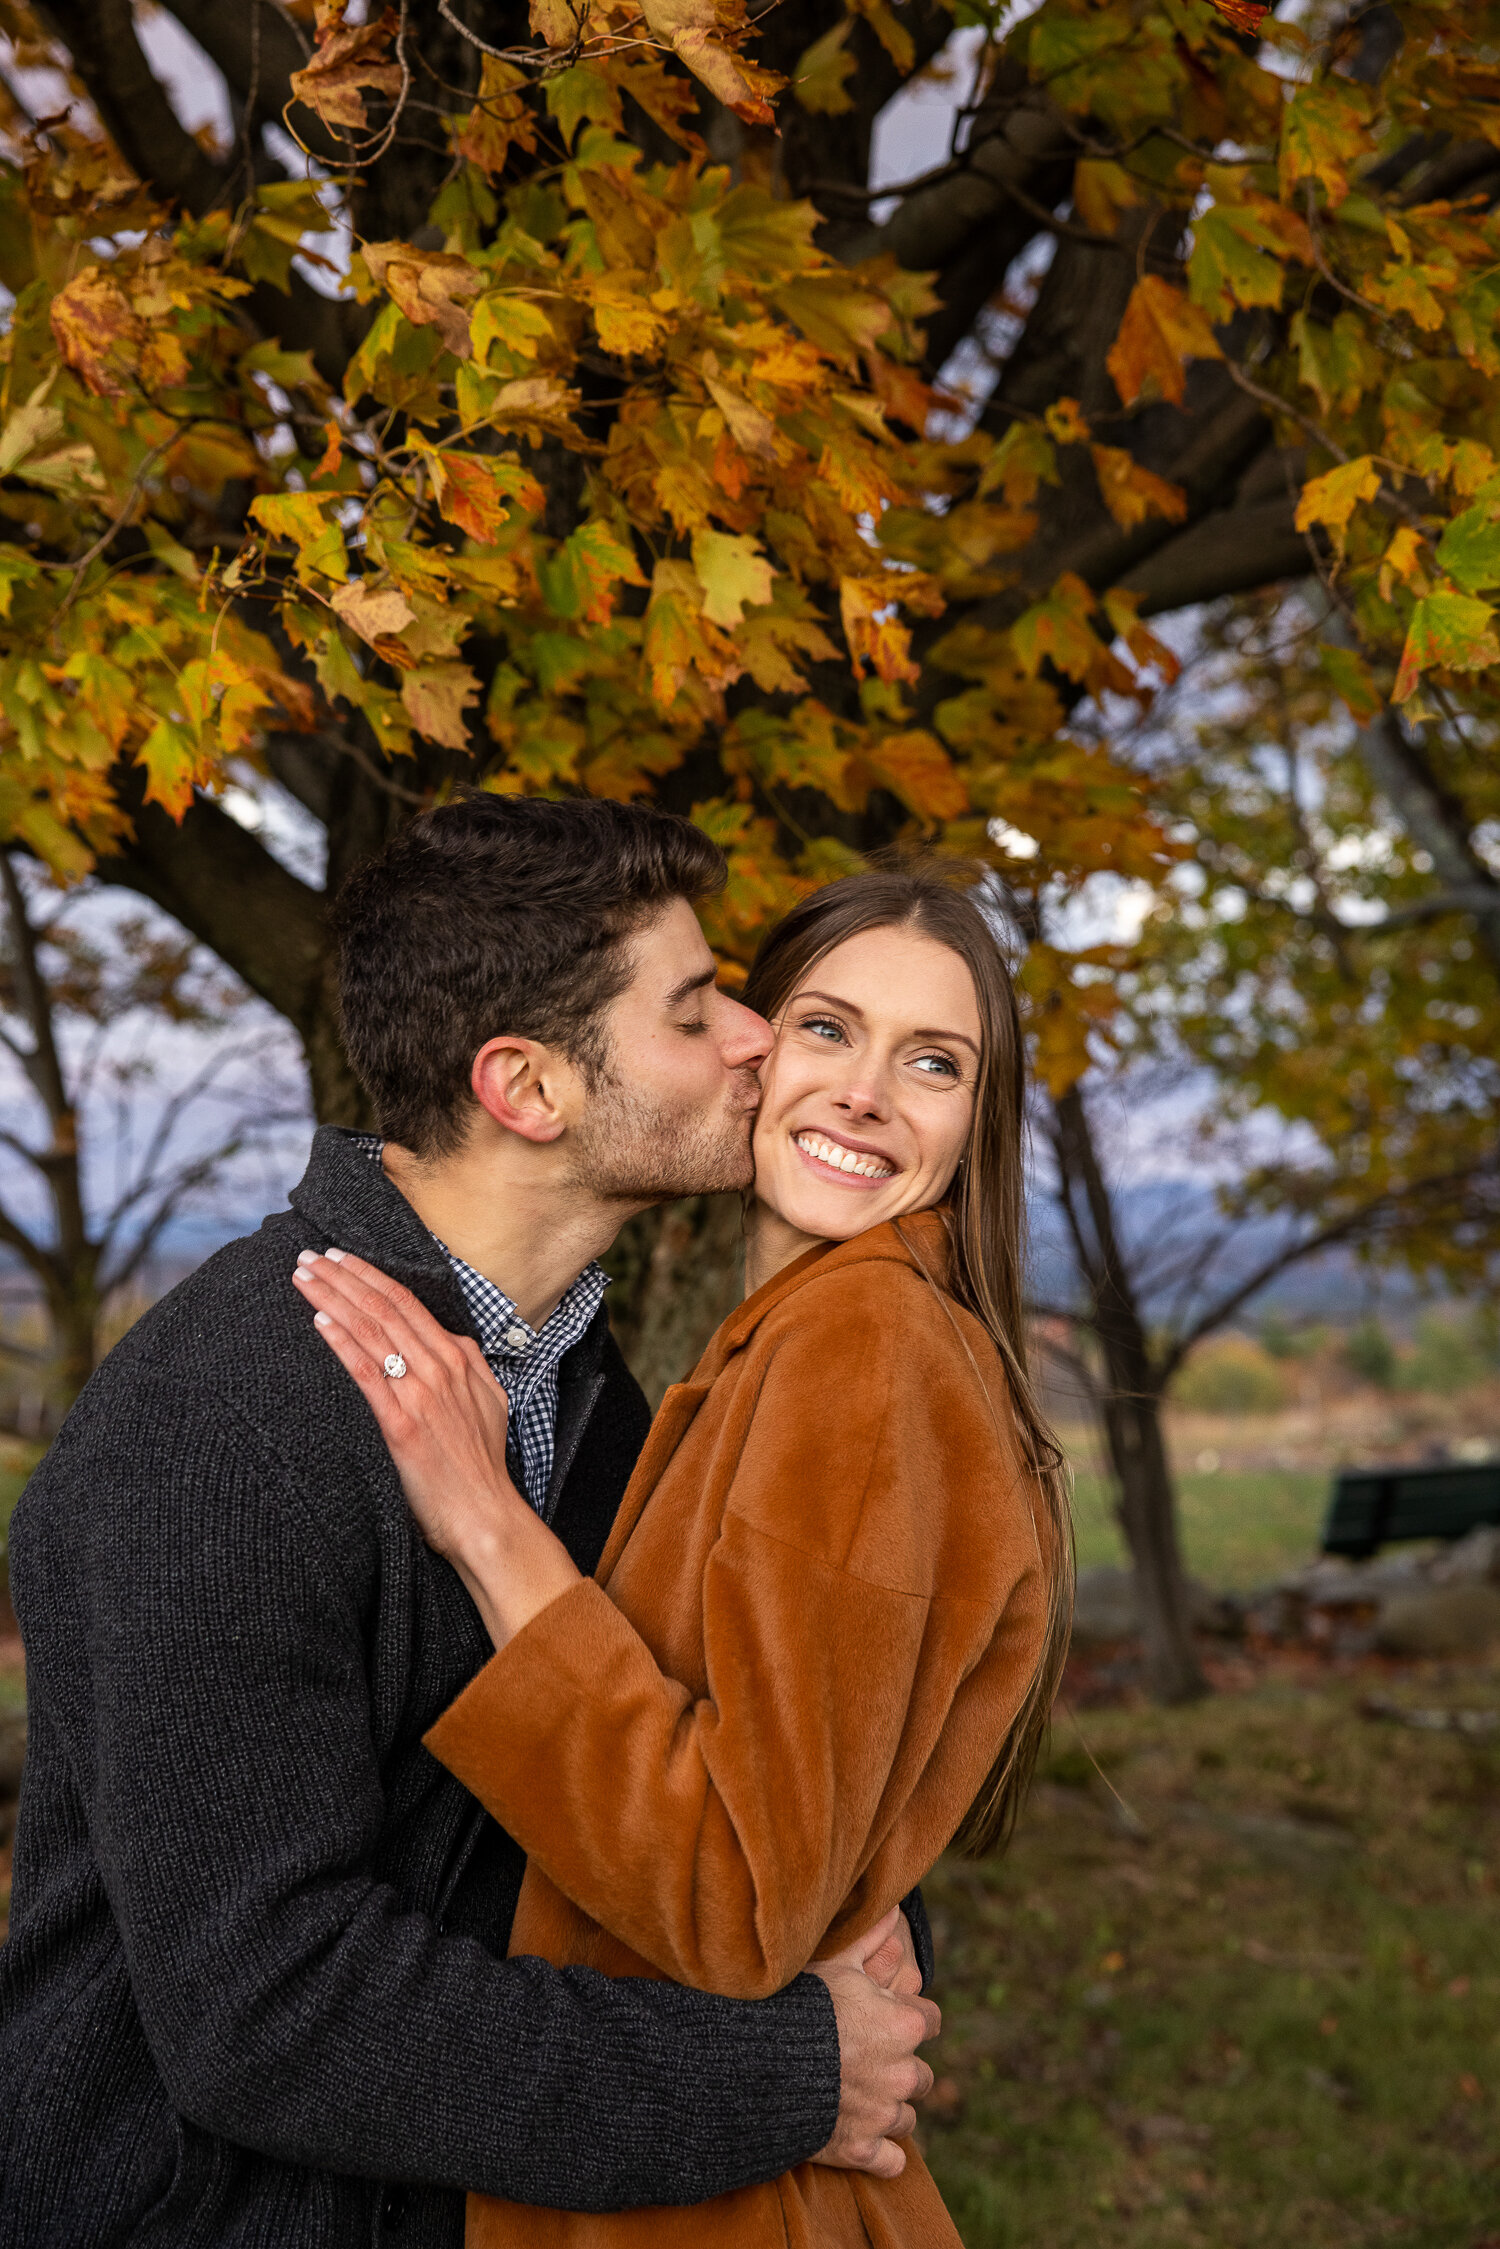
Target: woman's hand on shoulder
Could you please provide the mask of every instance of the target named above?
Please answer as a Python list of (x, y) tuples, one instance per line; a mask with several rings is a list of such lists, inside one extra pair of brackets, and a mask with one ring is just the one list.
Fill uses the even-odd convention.
[(366, 1261), (337, 1249), (301, 1252), (293, 1280), (314, 1309), (314, 1324), (369, 1403), (391, 1453), (412, 1513), (426, 1541), (463, 1576), (497, 1647), (580, 1576), (566, 1551), (516, 1488), (506, 1465), (507, 1398), (473, 1339), (454, 1336), (406, 1289)]

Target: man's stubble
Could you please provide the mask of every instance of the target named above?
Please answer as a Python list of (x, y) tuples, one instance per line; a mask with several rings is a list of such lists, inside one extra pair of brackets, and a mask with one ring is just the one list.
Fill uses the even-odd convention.
[(610, 1074), (597, 1080), (585, 1114), (571, 1135), (573, 1152), (569, 1183), (607, 1202), (648, 1206), (690, 1195), (742, 1191), (754, 1180), (751, 1139), (755, 1108), (730, 1104), (759, 1096), (754, 1072), (742, 1072), (743, 1088), (731, 1093), (711, 1116), (687, 1110), (673, 1111)]

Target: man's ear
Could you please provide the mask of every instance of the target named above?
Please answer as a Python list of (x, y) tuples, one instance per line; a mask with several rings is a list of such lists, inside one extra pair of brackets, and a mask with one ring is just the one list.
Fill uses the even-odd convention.
[(517, 1136), (540, 1145), (556, 1141), (568, 1127), (573, 1068), (555, 1050), (530, 1039), (502, 1036), (486, 1043), (475, 1056), (471, 1072), (471, 1088), (476, 1102), (496, 1123)]

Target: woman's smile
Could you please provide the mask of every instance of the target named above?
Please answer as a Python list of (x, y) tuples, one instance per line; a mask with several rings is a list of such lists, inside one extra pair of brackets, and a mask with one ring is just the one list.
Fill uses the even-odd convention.
[(867, 1188), (891, 1177), (901, 1167), (866, 1144), (853, 1142), (837, 1134), (810, 1129), (794, 1131), (791, 1137), (800, 1154), (816, 1171), (831, 1176), (838, 1185)]

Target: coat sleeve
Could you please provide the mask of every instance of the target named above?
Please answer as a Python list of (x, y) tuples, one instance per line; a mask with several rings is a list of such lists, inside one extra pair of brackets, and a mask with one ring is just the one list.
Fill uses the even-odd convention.
[[(825, 2144), (837, 2118), (840, 2052), (827, 1990), (812, 1977), (762, 2007), (500, 1955), (414, 1911), (375, 1870), (385, 1802), (372, 1734), (362, 1625), (287, 1477), (232, 1420), (191, 1444), (164, 1409), (148, 1454), (156, 1472), (111, 1478), (108, 1458), (75, 1457), (66, 1483), (67, 1434), (19, 1512), (16, 1582), (40, 1718), (61, 1731), (146, 2037), (171, 2101), (185, 2118), (229, 2141), (312, 2168), (456, 2187), (575, 2211), (693, 2202), (780, 2172)], [(93, 1728), (80, 1721), (66, 1647), (82, 1649)]]
[[(829, 1289), (800, 1293), (797, 1317), (774, 1342), (702, 1586), (707, 1693), (698, 1699), (660, 1670), (646, 1642), (594, 1582), (571, 1587), (510, 1640), (426, 1737), (429, 1748), (503, 1821), (560, 1891), (667, 1977), (704, 1989), (750, 1997), (778, 1990), (815, 1955), (938, 1740), (965, 1677), (987, 1652), (1007, 1597), (1004, 1566), (985, 1555), (973, 1598), (955, 1586), (970, 1498), (1009, 1484), (1013, 1583), (1035, 1563), (1034, 1533), (978, 1381), (954, 1369), (955, 1348), (930, 1335), (932, 1302), (917, 1276), (910, 1291), (882, 1289), (882, 1317), (849, 1317)], [(998, 1708), (986, 1766), (1009, 1720)]]

